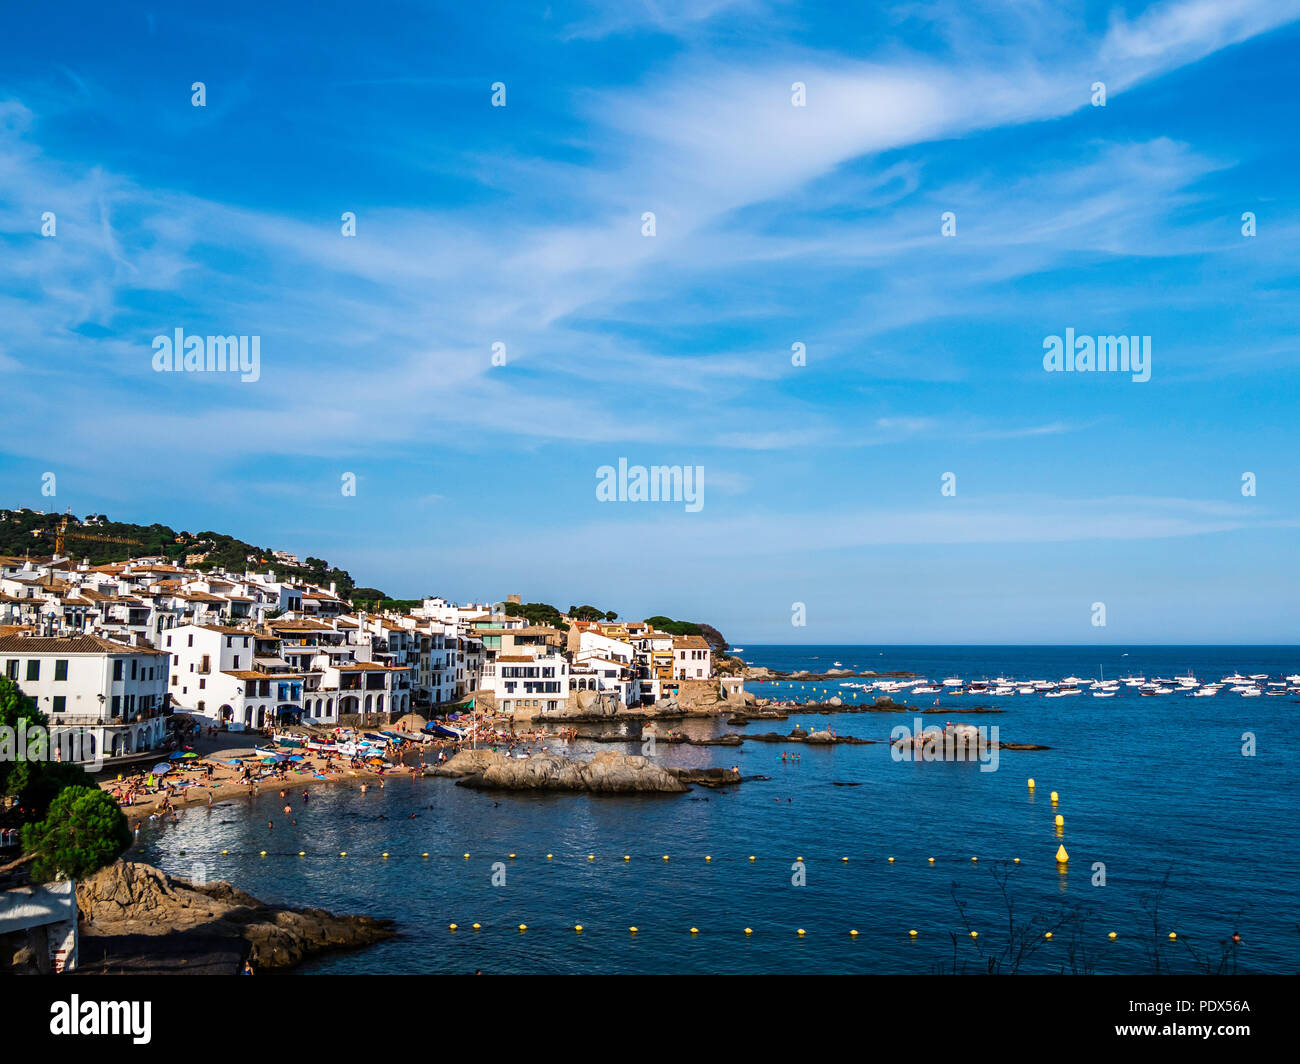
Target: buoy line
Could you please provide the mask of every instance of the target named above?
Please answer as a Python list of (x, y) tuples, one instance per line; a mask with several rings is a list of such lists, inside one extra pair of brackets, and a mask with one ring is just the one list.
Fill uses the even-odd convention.
[[(744, 866), (775, 862), (816, 863), (839, 867), (850, 866), (855, 871), (874, 864), (918, 863), (925, 864), (948, 863), (969, 865), (983, 862), (1023, 864), (1021, 857), (981, 857), (974, 855), (951, 853), (946, 855), (903, 858), (896, 855), (831, 854), (809, 857), (802, 854), (775, 855), (661, 854), (629, 854), (605, 855), (586, 853), (573, 854), (505, 852), (501, 853), (401, 852), (386, 850), (361, 852), (346, 850), (337, 851), (196, 849), (188, 847), (162, 857), (181, 858), (233, 857), (284, 858), (347, 858), (361, 861), (369, 859), (397, 862), (402, 860), (509, 861), (517, 864), (529, 861), (555, 864), (566, 859), (588, 863), (606, 861), (622, 866), (629, 866), (643, 861), (657, 866), (674, 865), (678, 867), (685, 861), (715, 864), (731, 861)], [(1057, 862), (1068, 859), (1061, 856), (1063, 845), (1056, 855)]]
[[(814, 933), (802, 927), (785, 929), (769, 928), (757, 930), (751, 927), (737, 928), (702, 928), (696, 925), (676, 927), (659, 925), (648, 928), (651, 934), (658, 932), (695, 939), (702, 936), (751, 938), (766, 931), (775, 936), (792, 936), (801, 940)], [(838, 937), (843, 936), (855, 940), (869, 934), (879, 937), (904, 938), (916, 942), (924, 937), (947, 944), (955, 937), (979, 941), (982, 932), (972, 929), (950, 929), (929, 931), (924, 935), (916, 929), (887, 931), (876, 929), (861, 931), (856, 927), (826, 933)], [(592, 934), (591, 926), (580, 923), (560, 925), (539, 925), (522, 922), (516, 925), (499, 924), (487, 927), (475, 921), (467, 928), (455, 922), (446, 924), (449, 933), (454, 934), (468, 930), (475, 932), (502, 930), (518, 933), (539, 933), (559, 931), (581, 935)], [(631, 925), (625, 928), (615, 927), (596, 928), (594, 933), (604, 931), (632, 937), (642, 937), (647, 929), (640, 925)], [(1106, 941), (1115, 942), (1122, 937), (1115, 930), (1103, 934)], [(1048, 931), (1043, 934), (1044, 941), (1055, 941), (1055, 933)], [(1168, 932), (1168, 941), (1178, 940), (1179, 936), (1176, 932)], [(1142, 937), (1140, 932), (1128, 937)]]

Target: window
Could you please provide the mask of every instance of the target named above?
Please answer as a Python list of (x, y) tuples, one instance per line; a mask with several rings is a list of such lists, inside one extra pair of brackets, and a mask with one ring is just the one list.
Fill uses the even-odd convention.
[(119, 681), (123, 679), (123, 661), (120, 659), (114, 659), (113, 678), (114, 681)]
[(113, 695), (111, 702), (111, 707), (113, 716), (120, 716), (121, 696), (117, 695)]
[(6, 673), (9, 679), (17, 681), (19, 674), (19, 661), (15, 659), (10, 659), (6, 665)]
[(40, 667), (40, 663), (39, 659), (32, 659), (27, 661), (26, 672), (26, 680), (33, 681), (39, 680)]
[(66, 706), (66, 696), (54, 696), (52, 700), (52, 709), (53, 713), (58, 714), (65, 712)]
[(238, 670), (240, 666), (240, 655), (234, 655), (233, 660), (233, 668)]
[(193, 645), (193, 636), (191, 633), (187, 638), (187, 646), (192, 647)]
[(60, 659), (55, 661), (55, 681), (66, 681), (68, 673), (68, 660), (64, 659)]
[(138, 660), (133, 658), (131, 661), (131, 680), (137, 680)]

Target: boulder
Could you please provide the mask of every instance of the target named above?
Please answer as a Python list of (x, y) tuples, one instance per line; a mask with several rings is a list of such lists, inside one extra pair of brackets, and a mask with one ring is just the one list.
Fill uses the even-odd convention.
[(340, 916), (322, 910), (272, 907), (225, 882), (198, 883), (168, 876), (160, 870), (144, 863), (119, 860), (77, 884), (76, 892), (81, 924), (83, 969), (151, 971), (150, 953), (169, 960), (155, 967), (173, 970), (179, 953), (183, 965), (187, 942), (202, 942), (203, 953), (224, 957), (226, 965), (246, 955), (256, 969), (292, 967), (308, 956), (330, 950), (371, 944), (395, 934), (391, 922), (363, 916)]
[[(601, 793), (680, 793), (689, 789), (665, 769), (643, 757), (610, 752), (599, 754), (588, 762), (577, 761), (552, 753), (544, 753), (525, 758), (517, 758), (489, 751), (471, 751), (458, 754), (435, 774), (461, 776), (459, 785), (490, 790), (538, 790)], [(466, 753), (479, 755), (472, 760), (464, 759)]]

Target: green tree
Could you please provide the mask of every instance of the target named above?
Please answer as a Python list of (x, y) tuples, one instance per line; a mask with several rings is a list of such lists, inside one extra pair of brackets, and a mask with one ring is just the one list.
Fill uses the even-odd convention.
[(94, 788), (95, 784), (89, 773), (80, 765), (50, 761), (27, 761), (19, 764), (10, 779), (10, 790), (17, 798), (24, 821), (36, 821), (45, 817), (55, 798), (67, 787)]
[[(36, 726), (46, 726), (47, 718), (36, 707), (34, 701), (23, 693), (15, 682), (6, 677), (0, 677), (0, 726), (9, 729), (6, 735), (16, 740), (20, 721), (25, 721), (25, 728), (29, 730)], [(16, 760), (16, 754), (0, 758), (0, 796), (7, 796), (17, 793), (15, 774), (29, 763)]]
[(125, 816), (110, 795), (95, 787), (72, 786), (62, 790), (52, 802), (44, 819), (22, 828), (23, 850), (36, 855), (32, 865), (32, 879), (37, 882), (47, 882), (61, 876), (74, 879), (84, 878), (117, 859), (131, 844), (132, 838)]

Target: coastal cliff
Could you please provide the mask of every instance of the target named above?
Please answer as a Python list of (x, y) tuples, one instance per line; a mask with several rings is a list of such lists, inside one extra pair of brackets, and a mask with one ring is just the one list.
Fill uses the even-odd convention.
[(287, 969), (318, 953), (373, 944), (396, 933), (391, 922), (363, 916), (337, 915), (318, 909), (299, 909), (270, 906), (223, 881), (201, 884), (169, 876), (149, 864), (120, 860), (77, 884), (77, 902), (80, 913), (80, 971), (92, 973), (234, 974), (247, 958), (256, 971)]

